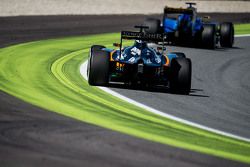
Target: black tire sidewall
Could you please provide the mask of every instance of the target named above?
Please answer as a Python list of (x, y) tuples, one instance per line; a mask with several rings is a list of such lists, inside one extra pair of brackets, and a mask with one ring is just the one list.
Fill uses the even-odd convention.
[(211, 24), (204, 24), (203, 26), (203, 30), (201, 36), (202, 46), (205, 48), (214, 49), (216, 45), (216, 29), (215, 25)]
[(220, 45), (223, 47), (232, 47), (234, 42), (234, 29), (233, 24), (229, 22), (224, 22), (226, 23), (221, 23), (220, 28)]
[(150, 28), (146, 29), (145, 28), (145, 32), (150, 33), (159, 33), (160, 31), (160, 27), (161, 21), (159, 19), (149, 18), (145, 20), (143, 24), (144, 26), (148, 26)]
[(174, 58), (171, 62), (171, 73), (170, 86), (170, 90), (172, 93), (181, 94), (189, 94), (191, 87), (192, 65), (191, 62), (192, 61), (188, 58), (184, 58), (180, 57), (178, 58)]
[(109, 52), (100, 49), (92, 48), (90, 52), (89, 65), (88, 63), (89, 68), (88, 75), (88, 81), (90, 85), (97, 86), (103, 86), (108, 84), (109, 78)]

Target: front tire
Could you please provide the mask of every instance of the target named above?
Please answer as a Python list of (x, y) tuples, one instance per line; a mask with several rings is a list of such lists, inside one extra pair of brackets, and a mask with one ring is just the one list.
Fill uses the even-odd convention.
[(147, 29), (145, 29), (145, 32), (150, 33), (159, 33), (160, 31), (160, 27), (161, 21), (159, 19), (149, 18), (145, 20), (143, 25), (146, 26), (150, 27)]
[(220, 26), (220, 45), (223, 47), (230, 47), (230, 49), (233, 45), (234, 41), (234, 28), (232, 23), (230, 22), (226, 23), (222, 23)]
[(209, 24), (203, 26), (203, 30), (201, 35), (202, 37), (201, 36), (202, 40), (202, 46), (206, 48), (213, 49), (215, 49), (216, 43), (216, 30), (215, 25)]
[(100, 46), (96, 45), (91, 47), (89, 60), (88, 63), (88, 81), (89, 85), (96, 86), (104, 86), (108, 84), (109, 80), (109, 52), (102, 50), (103, 46)]
[(181, 94), (189, 94), (191, 87), (191, 79), (192, 67), (191, 60), (188, 58), (184, 58), (180, 57), (178, 58), (174, 58), (171, 62), (171, 71), (170, 86), (170, 90), (172, 93)]

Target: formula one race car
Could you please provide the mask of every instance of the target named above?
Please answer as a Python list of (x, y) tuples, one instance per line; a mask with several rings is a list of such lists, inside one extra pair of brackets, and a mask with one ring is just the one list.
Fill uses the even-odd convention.
[[(135, 26), (136, 28), (140, 28), (140, 32), (124, 31), (121, 32), (121, 39), (120, 43), (114, 43), (114, 46), (119, 47), (119, 49), (109, 49), (99, 45), (93, 45), (90, 50), (87, 72), (88, 76), (88, 84), (95, 86), (103, 86), (107, 85), (111, 82), (122, 82), (129, 85), (150, 86), (163, 86), (169, 87), (171, 92), (181, 94), (189, 94), (191, 85), (191, 60), (186, 57), (184, 53), (176, 52), (167, 54), (164, 40), (168, 38), (163, 32), (162, 34), (152, 33), (146, 33), (145, 30), (149, 27), (141, 26)], [(122, 44), (125, 39), (130, 40), (134, 40), (134, 45), (123, 47)]]
[(222, 47), (232, 47), (234, 42), (234, 28), (232, 22), (219, 23), (215, 22), (211, 22), (209, 16), (204, 17), (202, 18), (197, 16), (197, 10), (192, 6), (196, 3), (185, 3), (189, 5), (186, 9), (180, 8), (175, 8), (165, 7), (164, 12), (162, 24), (160, 20), (150, 18), (145, 20), (144, 25), (149, 27), (148, 32), (154, 33), (163, 31), (163, 32), (167, 33), (169, 37), (169, 41), (173, 44), (178, 45), (188, 45), (201, 47), (206, 48), (214, 49), (219, 42)]

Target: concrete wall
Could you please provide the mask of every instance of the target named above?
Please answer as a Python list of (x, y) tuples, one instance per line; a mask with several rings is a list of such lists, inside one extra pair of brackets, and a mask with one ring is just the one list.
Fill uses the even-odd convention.
[[(101, 14), (155, 14), (162, 13), (164, 5), (167, 5), (173, 7), (185, 7), (185, 1), (181, 0), (0, 0), (0, 16), (8, 16), (31, 15), (63, 15), (68, 14), (72, 15)], [(211, 0), (197, 0), (192, 2), (197, 2), (197, 7), (199, 12), (233, 12), (237, 13), (242, 12), (246, 12), (250, 13), (250, 1), (230, 0), (219, 1)]]

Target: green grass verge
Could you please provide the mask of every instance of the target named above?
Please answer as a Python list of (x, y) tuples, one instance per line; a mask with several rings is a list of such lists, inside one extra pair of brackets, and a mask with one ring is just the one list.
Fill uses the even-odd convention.
[(94, 44), (102, 44), (108, 46), (114, 42), (119, 41), (119, 33), (109, 34), (97, 35), (48, 40), (26, 43), (0, 49), (0, 90), (4, 91), (25, 101), (46, 109), (72, 118), (124, 133), (160, 143), (179, 147), (204, 153), (226, 158), (243, 162), (250, 163), (250, 143), (219, 135), (186, 125), (151, 113), (112, 96), (95, 87), (90, 87), (86, 81), (80, 76), (79, 67), (83, 60), (87, 58), (90, 46)]
[(246, 34), (250, 34), (250, 24), (236, 24), (235, 26), (234, 24), (236, 34), (239, 35)]

